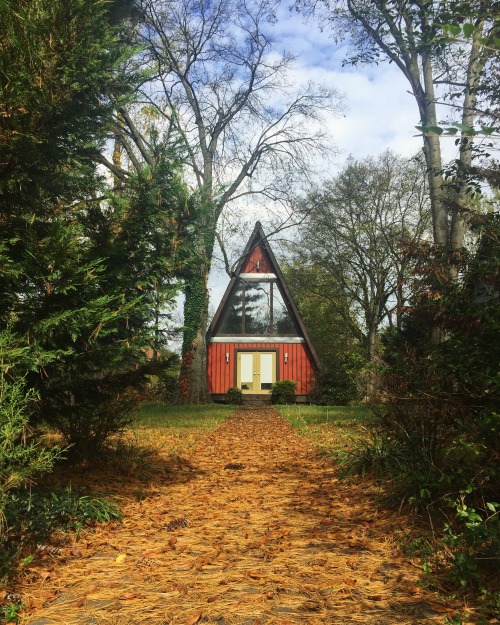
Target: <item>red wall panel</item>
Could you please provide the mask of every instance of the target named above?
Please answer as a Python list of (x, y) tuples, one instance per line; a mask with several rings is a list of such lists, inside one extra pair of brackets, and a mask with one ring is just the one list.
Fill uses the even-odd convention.
[[(263, 249), (261, 245), (258, 245), (250, 254), (243, 267), (241, 271), (244, 273), (272, 273), (274, 270), (272, 266), (267, 252)], [(259, 262), (259, 267), (257, 270), (257, 262)]]
[[(271, 344), (253, 343), (209, 343), (207, 357), (207, 379), (209, 393), (218, 394), (223, 394), (236, 384), (235, 373), (236, 349), (242, 349), (258, 351), (277, 350), (278, 371), (279, 379), (290, 379), (297, 383), (297, 394), (303, 395), (311, 392), (314, 379), (314, 367), (312, 358), (305, 343), (275, 343)], [(285, 364), (285, 352), (289, 356)], [(229, 354), (229, 362), (226, 362), (226, 354)]]

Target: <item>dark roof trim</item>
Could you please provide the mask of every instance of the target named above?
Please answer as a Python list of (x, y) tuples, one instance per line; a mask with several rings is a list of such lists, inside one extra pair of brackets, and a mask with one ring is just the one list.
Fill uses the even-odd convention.
[(261, 243), (268, 254), (275, 273), (284, 293), (287, 305), (289, 306), (297, 322), (308, 347), (313, 358), (315, 364), (319, 369), (319, 360), (302, 319), (293, 299), (280, 268), (264, 233), (261, 223), (257, 221), (243, 253), (238, 263), (234, 273), (214, 316), (207, 332), (207, 343), (213, 335), (230, 296), (234, 288), (246, 260), (253, 250), (256, 247)]

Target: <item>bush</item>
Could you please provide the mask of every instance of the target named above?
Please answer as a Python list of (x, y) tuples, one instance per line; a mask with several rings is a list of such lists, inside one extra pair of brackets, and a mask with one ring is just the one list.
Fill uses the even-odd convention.
[(241, 404), (242, 396), (242, 390), (236, 387), (232, 387), (227, 390), (226, 395), (226, 400), (228, 404), (236, 405), (240, 405)]
[(363, 359), (359, 354), (352, 352), (347, 352), (334, 359), (330, 358), (328, 362), (324, 363), (321, 369), (317, 374), (313, 394), (313, 400), (315, 404), (322, 405), (346, 405), (361, 398), (362, 394), (360, 385), (361, 371), (364, 363)]
[(86, 381), (78, 380), (78, 393), (73, 394), (73, 401), (66, 404), (54, 404), (52, 414), (47, 413), (49, 407), (45, 403), (44, 410), (45, 421), (63, 435), (66, 441), (70, 446), (70, 458), (75, 461), (84, 461), (92, 462), (102, 453), (111, 435), (121, 434), (130, 424), (132, 420), (133, 411), (144, 396), (140, 391), (126, 388), (120, 391), (113, 388), (113, 384), (103, 380)]
[(275, 382), (272, 386), (272, 403), (281, 405), (286, 404), (295, 404), (295, 398), (296, 382), (289, 380), (282, 380)]
[(101, 497), (91, 496), (80, 496), (69, 488), (49, 491), (35, 488), (30, 490), (24, 489), (16, 489), (11, 491), (6, 498), (5, 507), (5, 514), (8, 530), (8, 534), (3, 542), (0, 560), (0, 575), (12, 575), (13, 563), (21, 551), (46, 542), (54, 532), (71, 530), (79, 532), (83, 527), (96, 522), (106, 522), (120, 520), (122, 516), (117, 505)]
[(36, 475), (49, 472), (52, 468), (56, 460), (62, 457), (63, 451), (58, 446), (51, 449), (43, 449), (33, 440), (28, 424), (30, 409), (37, 399), (37, 394), (32, 390), (26, 391), (23, 380), (13, 383), (7, 383), (4, 375), (0, 371), (0, 544), (6, 533), (5, 507), (9, 491), (30, 484)]
[(356, 446), (350, 466), (364, 468), (369, 465), (387, 478), (386, 484), (390, 491), (416, 508), (426, 508), (436, 527), (444, 504), (453, 507), (453, 514), (446, 513), (441, 516), (452, 581), (461, 585), (488, 585), (490, 567), (500, 558), (500, 533), (498, 499), (500, 488), (500, 417), (496, 411), (500, 401), (500, 378), (497, 371), (500, 358), (500, 320), (498, 313), (500, 286), (500, 218), (494, 215), (475, 217), (479, 232), (477, 250), (473, 255), (462, 251), (449, 259), (431, 245), (412, 250), (417, 273), (413, 287), (413, 300), (402, 316), (402, 329), (392, 331), (385, 336), (385, 365), (380, 374), (381, 395), (386, 402), (375, 409), (372, 441)]

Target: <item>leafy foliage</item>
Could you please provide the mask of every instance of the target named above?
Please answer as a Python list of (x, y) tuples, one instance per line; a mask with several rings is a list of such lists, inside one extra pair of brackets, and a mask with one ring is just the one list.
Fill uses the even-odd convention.
[(242, 396), (242, 390), (236, 387), (232, 387), (228, 389), (226, 393), (226, 397), (227, 403), (233, 405), (237, 405), (241, 404)]
[(272, 386), (272, 404), (291, 404), (295, 403), (295, 392), (297, 384), (291, 380), (282, 380), (275, 382)]
[(26, 390), (24, 382), (20, 381), (9, 383), (5, 378), (4, 373), (0, 371), (0, 545), (5, 538), (10, 521), (6, 517), (5, 509), (9, 491), (26, 486), (32, 482), (36, 476), (50, 471), (55, 461), (61, 458), (63, 452), (58, 446), (49, 450), (40, 448), (32, 438), (28, 424), (30, 411), (37, 400), (36, 392), (32, 389)]
[(0, 141), (0, 261), (5, 270), (0, 273), (0, 323), (10, 331), (17, 354), (8, 371), (13, 379), (26, 376), (26, 385), (38, 392), (37, 415), (57, 427), (71, 444), (71, 454), (80, 457), (95, 457), (109, 435), (123, 428), (152, 367), (145, 351), (164, 342), (159, 316), (175, 294), (174, 277), (180, 270), (186, 194), (172, 144), (151, 136), (152, 162), (113, 194), (96, 166), (115, 123), (114, 110), (129, 98), (135, 77), (123, 71), (123, 63), (132, 52), (124, 42), (123, 24), (113, 26), (117, 6), (96, 0), (7, 2), (0, 10), (3, 38), (0, 50), (0, 75), (5, 86), (1, 100), (3, 130)]
[[(392, 489), (416, 508), (435, 505), (438, 500), (454, 510), (444, 528), (446, 544), (452, 548), (451, 564), (454, 578), (463, 585), (478, 582), (480, 570), (499, 557), (500, 537), (497, 506), (500, 487), (499, 459), (500, 419), (496, 411), (500, 397), (498, 364), (500, 359), (498, 304), (500, 290), (499, 275), (499, 221), (497, 215), (474, 216), (474, 231), (478, 240), (476, 251), (448, 259), (432, 246), (409, 247), (408, 252), (414, 257), (419, 275), (414, 284), (413, 306), (406, 309), (401, 332), (385, 336), (387, 365), (380, 375), (386, 400), (375, 412), (373, 441), (365, 445), (364, 459), (372, 455), (372, 465), (391, 480)], [(460, 280), (450, 280), (447, 263), (461, 266)], [(388, 450), (381, 457), (380, 449)]]
[(47, 541), (55, 531), (78, 531), (91, 524), (122, 520), (122, 516), (118, 506), (105, 498), (97, 496), (79, 495), (68, 488), (49, 491), (37, 488), (35, 489), (16, 489), (11, 492), (6, 500), (5, 507), (5, 514), (8, 530), (8, 534), (2, 545), (2, 556), (0, 560), (0, 573), (7, 574), (12, 574), (11, 565), (15, 558), (25, 549)]

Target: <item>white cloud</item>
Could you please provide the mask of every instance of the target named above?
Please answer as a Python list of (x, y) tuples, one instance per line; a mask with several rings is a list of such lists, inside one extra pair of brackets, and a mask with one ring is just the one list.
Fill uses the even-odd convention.
[[(324, 122), (325, 131), (330, 133), (339, 153), (334, 161), (322, 175), (332, 176), (344, 163), (349, 155), (359, 158), (377, 155), (388, 149), (409, 158), (422, 149), (422, 140), (415, 127), (420, 122), (416, 101), (410, 92), (410, 85), (395, 65), (386, 63), (361, 67), (342, 66), (348, 52), (347, 46), (335, 44), (328, 32), (323, 32), (311, 21), (305, 23), (302, 17), (281, 7), (279, 11), (279, 20), (271, 30), (278, 49), (285, 49), (296, 56), (295, 68), (290, 77), (290, 83), (298, 87), (311, 81), (328, 88), (334, 88), (344, 96), (345, 112), (341, 117), (328, 116)], [(213, 269), (209, 283), (212, 312), (217, 308), (229, 280), (219, 266)], [(454, 158), (455, 150), (452, 140), (443, 149), (446, 159)], [(241, 253), (245, 244), (238, 240), (237, 252)], [(265, 222), (265, 215), (260, 217)]]

